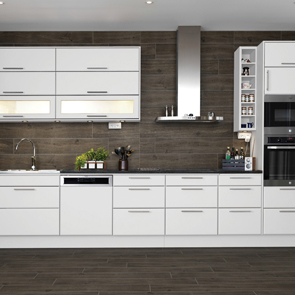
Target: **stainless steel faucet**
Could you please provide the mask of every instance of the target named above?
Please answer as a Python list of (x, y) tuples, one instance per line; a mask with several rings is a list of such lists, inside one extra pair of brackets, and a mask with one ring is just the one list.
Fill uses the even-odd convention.
[(35, 150), (35, 146), (33, 142), (32, 141), (32, 140), (25, 138), (22, 139), (18, 142), (16, 146), (16, 150), (18, 150), (18, 148), (19, 144), (23, 141), (27, 141), (31, 142), (31, 143), (33, 147), (32, 165), (31, 168), (33, 171), (36, 169), (36, 161)]

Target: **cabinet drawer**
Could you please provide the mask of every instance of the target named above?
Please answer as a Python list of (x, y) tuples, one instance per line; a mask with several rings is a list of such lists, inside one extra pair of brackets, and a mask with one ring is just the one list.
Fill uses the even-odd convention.
[(186, 186), (187, 185), (191, 186), (196, 185), (217, 185), (217, 175), (211, 175), (193, 174), (185, 174), (181, 175), (167, 175), (166, 178), (166, 184), (171, 186), (176, 185)]
[(139, 74), (136, 72), (107, 72), (103, 73), (99, 72), (56, 72), (56, 91), (57, 95), (118, 95), (122, 94), (137, 95), (139, 94)]
[(163, 208), (165, 205), (165, 188), (163, 187), (113, 187), (113, 206), (120, 208), (153, 208), (158, 207)]
[(166, 235), (217, 235), (217, 209), (198, 209), (194, 210), (187, 208), (189, 209), (166, 209)]
[(26, 73), (20, 72), (9, 72), (5, 73), (1, 72), (0, 75), (0, 95), (10, 96), (11, 95), (55, 95), (55, 73), (44, 73), (30, 72)]
[(295, 220), (295, 210), (281, 209), (265, 209), (264, 212), (264, 234), (295, 234), (295, 226), (294, 228)]
[(31, 186), (59, 186), (59, 175), (17, 175), (13, 174), (15, 175), (1, 175), (0, 178), (0, 185), (3, 186), (20, 186), (24, 187)]
[(116, 235), (164, 235), (164, 209), (145, 209), (113, 209), (113, 234)]
[(57, 187), (0, 187), (0, 208), (47, 208), (45, 207), (58, 208), (59, 206), (59, 188)]
[(295, 188), (293, 187), (264, 187), (264, 207), (273, 208), (295, 208)]
[(57, 71), (138, 71), (140, 67), (140, 47), (132, 48), (115, 48), (109, 47), (107, 48), (87, 48), (77, 49), (73, 48), (65, 49), (56, 49), (56, 60), (57, 64), (56, 67)]
[(217, 207), (217, 187), (212, 187), (206, 186), (208, 187), (166, 187), (166, 206), (171, 208), (174, 207), (182, 208), (187, 207)]
[(295, 66), (295, 58), (294, 54), (295, 50), (295, 43), (293, 42), (279, 42), (275, 43), (265, 43), (265, 66), (281, 66), (279, 67), (286, 66)]
[(261, 207), (261, 189), (263, 189), (259, 186), (246, 186), (244, 187), (240, 186), (238, 187), (219, 187), (219, 207)]
[(59, 209), (0, 209), (0, 235), (59, 235)]
[(231, 235), (232, 234), (240, 235), (247, 234), (261, 234), (261, 209), (244, 208), (242, 209), (219, 209), (219, 234)]
[[(2, 48), (0, 51), (0, 71), (6, 71), (4, 72), (15, 71), (55, 71), (55, 49), (35, 48)], [(35, 84), (35, 81), (32, 82)]]
[(113, 185), (116, 186), (164, 186), (165, 184), (165, 176), (163, 175), (153, 175), (145, 174), (147, 175), (138, 174), (134, 174), (132, 175), (114, 175), (113, 178)]
[(249, 185), (251, 186), (256, 185), (262, 185), (262, 178), (261, 174), (256, 174), (258, 175), (252, 174), (228, 174), (226, 175), (220, 175), (219, 178), (219, 185), (225, 185), (234, 186), (238, 185), (242, 186)]

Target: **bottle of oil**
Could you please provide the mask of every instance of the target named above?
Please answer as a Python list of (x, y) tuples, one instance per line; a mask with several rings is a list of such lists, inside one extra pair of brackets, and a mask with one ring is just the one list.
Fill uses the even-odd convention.
[(225, 159), (227, 160), (231, 158), (230, 147), (227, 147), (227, 150), (225, 155)]
[(240, 159), (239, 152), (237, 148), (235, 154), (235, 159), (238, 160)]
[(243, 147), (241, 147), (240, 158), (240, 159), (244, 159), (245, 157), (243, 149)]
[(230, 159), (235, 159), (235, 149), (233, 146), (232, 149)]

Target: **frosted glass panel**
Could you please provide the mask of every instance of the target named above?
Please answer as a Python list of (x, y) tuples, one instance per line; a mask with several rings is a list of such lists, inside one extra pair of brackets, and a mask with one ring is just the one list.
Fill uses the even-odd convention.
[(19, 101), (0, 101), (0, 113), (3, 114), (49, 114), (50, 112), (50, 101), (26, 101), (23, 100)]
[(133, 113), (134, 105), (134, 100), (126, 101), (121, 100), (105, 101), (71, 101), (65, 100), (67, 101), (61, 101), (61, 113), (64, 114), (91, 114), (91, 113), (95, 114), (99, 113), (100, 114), (124, 114)]

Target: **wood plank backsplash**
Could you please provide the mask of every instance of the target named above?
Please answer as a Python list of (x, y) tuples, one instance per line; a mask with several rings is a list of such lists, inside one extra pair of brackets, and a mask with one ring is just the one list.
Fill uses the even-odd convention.
[[(37, 169), (73, 169), (76, 156), (90, 149), (102, 146), (111, 151), (116, 147), (131, 144), (135, 151), (130, 158), (129, 169), (144, 168), (185, 169), (194, 168), (219, 168), (227, 146), (234, 146), (240, 149), (245, 143), (239, 140), (233, 130), (233, 53), (240, 46), (255, 46), (264, 40), (295, 40), (295, 32), (263, 31), (256, 32), (212, 31), (201, 32), (201, 115), (206, 115), (208, 111), (214, 111), (216, 115), (224, 116), (224, 122), (215, 124), (167, 123), (158, 124), (154, 122), (156, 117), (164, 115), (165, 105), (176, 105), (176, 64), (177, 36), (176, 32), (167, 31), (135, 32), (0, 32), (0, 46), (117, 46), (130, 45), (142, 47), (142, 86), (141, 90), (142, 100), (141, 114), (142, 118), (141, 123), (122, 123), (122, 130), (108, 130), (108, 123), (10, 123), (0, 124), (0, 169), (28, 169), (30, 165), (30, 156), (33, 152), (31, 144), (24, 141), (16, 152), (15, 148), (16, 144), (21, 138), (31, 138), (36, 145), (37, 163)], [(117, 169), (118, 159), (116, 155), (111, 155), (107, 162), (107, 169)]]

